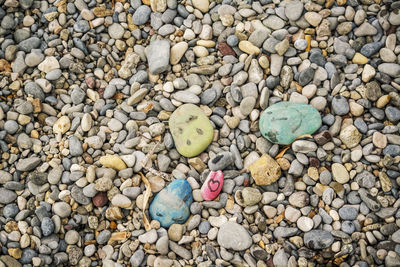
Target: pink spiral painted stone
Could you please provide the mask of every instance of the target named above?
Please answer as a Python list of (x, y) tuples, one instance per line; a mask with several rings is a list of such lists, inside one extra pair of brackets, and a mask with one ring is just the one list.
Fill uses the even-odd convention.
[(203, 199), (207, 201), (214, 200), (219, 194), (222, 189), (223, 185), (224, 178), (223, 173), (220, 169), (219, 171), (211, 171), (201, 188), (201, 194)]

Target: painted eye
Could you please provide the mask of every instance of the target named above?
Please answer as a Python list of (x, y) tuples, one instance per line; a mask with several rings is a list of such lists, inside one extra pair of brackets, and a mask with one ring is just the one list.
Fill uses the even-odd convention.
[(190, 196), (188, 193), (183, 199), (184, 203), (185, 202), (190, 198)]
[(172, 220), (176, 222), (181, 222), (185, 220), (185, 218), (181, 216), (182, 217), (173, 218)]
[(164, 217), (162, 216), (164, 215), (158, 212), (155, 214), (160, 217)]

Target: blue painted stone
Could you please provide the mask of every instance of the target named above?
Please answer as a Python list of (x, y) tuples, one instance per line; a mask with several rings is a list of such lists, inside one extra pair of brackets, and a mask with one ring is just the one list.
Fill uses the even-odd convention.
[(193, 202), (192, 191), (190, 184), (186, 180), (182, 179), (177, 179), (172, 182), (165, 188), (160, 191), (155, 197), (152, 202), (149, 209), (151, 217), (155, 220), (159, 221), (162, 227), (168, 227), (173, 224), (182, 224), (186, 222), (190, 215), (190, 206)]
[(299, 136), (307, 134), (311, 134), (318, 130), (322, 123), (320, 114), (315, 108), (307, 104), (290, 102), (279, 102), (267, 108), (261, 115), (259, 123), (259, 127), (262, 135), (272, 143), (287, 145), (292, 143)]

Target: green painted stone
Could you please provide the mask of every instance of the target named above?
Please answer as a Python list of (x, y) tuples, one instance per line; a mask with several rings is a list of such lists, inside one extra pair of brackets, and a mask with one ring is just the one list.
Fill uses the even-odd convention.
[(180, 154), (187, 157), (192, 157), (196, 156), (205, 150), (212, 141), (214, 132), (213, 133), (213, 128), (208, 118), (198, 106), (191, 104), (184, 104), (175, 110), (170, 117), (169, 122), (169, 126), (177, 149)]
[(320, 128), (322, 121), (319, 112), (313, 107), (307, 104), (290, 102), (279, 102), (267, 108), (261, 115), (259, 123), (259, 127), (262, 135), (271, 142), (273, 143), (285, 145), (291, 144), (296, 138), (302, 135), (315, 133), (314, 132)]

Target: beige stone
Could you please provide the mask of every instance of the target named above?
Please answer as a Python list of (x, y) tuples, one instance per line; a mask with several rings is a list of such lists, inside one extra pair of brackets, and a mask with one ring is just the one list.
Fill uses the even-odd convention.
[(334, 180), (341, 184), (344, 184), (348, 182), (350, 178), (349, 174), (345, 167), (341, 164), (337, 163), (333, 163), (335, 164), (332, 164), (332, 172)]
[(384, 95), (382, 96), (377, 100), (376, 105), (377, 108), (382, 108), (384, 107), (389, 103), (390, 99), (390, 95)]
[(192, 0), (192, 3), (194, 7), (195, 8), (199, 10), (204, 13), (207, 13), (209, 10), (209, 0)]
[(349, 148), (353, 148), (354, 147), (361, 141), (362, 135), (354, 125), (348, 125), (348, 126), (342, 129), (339, 136), (340, 140)]
[(248, 54), (253, 54), (258, 55), (260, 53), (260, 49), (252, 44), (251, 42), (247, 41), (240, 41), (239, 44), (239, 49), (244, 52)]
[(58, 60), (53, 56), (48, 56), (50, 57), (46, 57), (44, 61), (39, 64), (38, 67), (39, 70), (44, 72), (47, 73), (55, 69), (59, 69), (60, 67)]
[(392, 188), (392, 184), (390, 180), (385, 172), (380, 172), (379, 175), (380, 182), (382, 190), (385, 192), (389, 192)]
[(320, 23), (322, 19), (322, 16), (319, 14), (315, 12), (309, 12), (305, 13), (304, 17), (308, 23), (310, 23), (312, 26), (317, 27)]
[(150, 5), (153, 12), (158, 12), (163, 13), (166, 9), (167, 5), (167, 1), (165, 0), (150, 0)]
[(170, 53), (170, 63), (173, 65), (178, 64), (181, 59), (187, 50), (188, 48), (188, 44), (185, 42), (179, 42), (172, 47)]
[(371, 65), (367, 64), (364, 67), (362, 74), (362, 81), (367, 82), (368, 82), (374, 77), (376, 73), (375, 68), (374, 69)]
[(255, 181), (257, 185), (268, 185), (276, 181), (280, 178), (281, 174), (281, 169), (279, 165), (273, 158), (266, 154), (263, 154), (259, 159), (252, 163), (249, 167), (251, 174)]
[(62, 116), (57, 120), (53, 126), (53, 132), (59, 134), (57, 133), (63, 134), (67, 132), (70, 129), (71, 125), (70, 118), (69, 120), (68, 116)]
[(387, 137), (383, 134), (379, 132), (374, 132), (373, 136), (372, 137), (373, 144), (378, 148), (385, 148), (387, 144)]
[(132, 202), (131, 201), (127, 196), (120, 194), (116, 194), (112, 199), (111, 204), (112, 202), (112, 205), (123, 208), (127, 208), (131, 206)]

